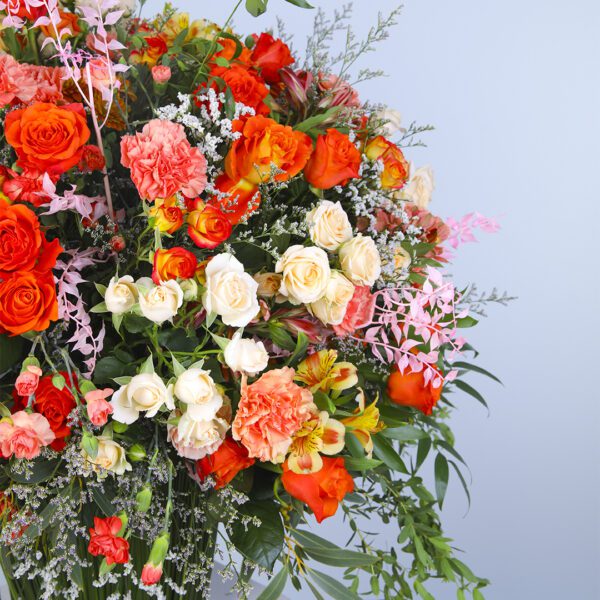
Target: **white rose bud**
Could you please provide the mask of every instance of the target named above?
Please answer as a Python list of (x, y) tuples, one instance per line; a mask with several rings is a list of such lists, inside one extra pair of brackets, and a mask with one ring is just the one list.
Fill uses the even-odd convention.
[(192, 279), (186, 279), (179, 282), (179, 284), (183, 292), (183, 297), (185, 301), (194, 301), (198, 299), (198, 294), (199, 288), (196, 280)]
[(412, 261), (409, 253), (403, 247), (398, 247), (395, 252), (394, 257), (394, 264), (395, 270), (399, 271), (403, 270), (408, 269)]
[(163, 405), (172, 410), (174, 406), (173, 398), (164, 383), (156, 373), (145, 373), (134, 376), (128, 384), (122, 387), (113, 394), (110, 403), (113, 408), (112, 419), (125, 424), (130, 424), (138, 420), (140, 412), (146, 411), (146, 417), (150, 418), (155, 416)]
[(143, 278), (136, 282), (140, 291), (139, 300), (140, 308), (143, 316), (155, 323), (160, 324), (173, 318), (183, 303), (184, 294), (180, 285), (174, 280), (170, 280), (155, 286), (150, 278)]
[(121, 475), (128, 471), (132, 470), (131, 464), (126, 460), (126, 454), (124, 448), (107, 436), (97, 436), (98, 445), (98, 451), (96, 457), (92, 457), (84, 452), (85, 458), (92, 464), (94, 471), (101, 475), (106, 475), (105, 471), (110, 471), (118, 475)]
[(187, 411), (196, 419), (209, 420), (214, 418), (223, 404), (223, 397), (215, 385), (214, 381), (208, 372), (199, 368), (191, 368), (180, 374), (176, 381), (173, 390), (176, 398), (187, 405)]
[(206, 280), (206, 291), (202, 299), (204, 307), (209, 313), (213, 312), (220, 316), (224, 324), (236, 327), (246, 326), (259, 312), (260, 308), (258, 303), (257, 292), (258, 284), (249, 274), (245, 273), (243, 265), (231, 254), (225, 253), (216, 256), (209, 262), (205, 270)]
[(399, 111), (390, 108), (386, 108), (377, 112), (376, 117), (380, 120), (384, 122), (377, 133), (386, 137), (391, 138), (396, 133), (400, 131), (406, 131), (401, 127), (402, 117)]
[(277, 295), (280, 287), (282, 278), (280, 274), (266, 272), (261, 273), (254, 274), (254, 279), (258, 284), (257, 295), (262, 298), (271, 298)]
[(355, 287), (343, 274), (338, 271), (333, 271), (324, 296), (309, 306), (311, 313), (319, 319), (324, 325), (339, 325), (343, 321), (348, 305), (352, 298), (354, 293)]
[(323, 296), (331, 273), (328, 257), (324, 250), (316, 247), (304, 247), (300, 245), (296, 245), (289, 247), (276, 265), (276, 272), (283, 274), (280, 293), (287, 297), (292, 304), (310, 304)]
[[(111, 4), (111, 8), (105, 8), (103, 11), (104, 14), (110, 10), (116, 11), (117, 10), (124, 10), (124, 17), (128, 17), (134, 13), (137, 4), (137, 0), (117, 0), (116, 2)], [(90, 8), (97, 9), (98, 5), (97, 0), (75, 0), (75, 9), (83, 13), (83, 8)]]
[(371, 237), (358, 234), (356, 237), (342, 245), (339, 251), (340, 264), (344, 273), (354, 284), (362, 286), (372, 286), (380, 276), (381, 272), (381, 259), (374, 241)]
[(334, 203), (327, 200), (323, 200), (307, 215), (306, 219), (309, 230), (311, 240), (318, 246), (327, 250), (332, 251), (337, 250), (342, 243), (349, 241), (352, 237), (352, 228), (350, 222), (346, 213), (339, 202)]
[[(167, 426), (169, 440), (176, 449), (179, 455), (192, 460), (198, 460), (215, 452), (221, 444), (229, 427), (228, 422), (220, 417), (206, 421), (194, 419), (190, 412), (185, 412), (176, 426), (169, 424)], [(173, 412), (170, 416), (170, 422), (177, 417), (179, 413)]]
[(253, 376), (267, 368), (269, 356), (264, 346), (263, 342), (257, 342), (251, 339), (243, 339), (241, 332), (237, 331), (234, 335), (232, 339), (228, 344), (224, 352), (224, 358), (227, 365), (232, 371), (243, 373), (249, 376)]
[(411, 163), (410, 170), (411, 175), (408, 182), (405, 186), (399, 193), (399, 198), (413, 203), (418, 207), (422, 209), (427, 209), (431, 200), (432, 195), (435, 188), (433, 169), (428, 166), (420, 167), (414, 171)]
[(113, 276), (106, 290), (104, 299), (108, 311), (117, 315), (123, 314), (131, 310), (138, 300), (138, 291), (131, 276), (126, 275), (117, 279)]

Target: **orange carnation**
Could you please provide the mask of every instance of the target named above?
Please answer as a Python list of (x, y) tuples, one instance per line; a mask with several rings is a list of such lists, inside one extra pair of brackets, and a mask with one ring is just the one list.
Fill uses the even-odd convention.
[(33, 331), (42, 331), (50, 327), (50, 322), (58, 320), (58, 306), (54, 281), (51, 271), (42, 275), (36, 272), (23, 271), (14, 273), (7, 279), (0, 283), (0, 333), (8, 333), (14, 336)]
[(247, 119), (242, 128), (242, 136), (235, 140), (225, 159), (225, 171), (231, 180), (236, 181), (243, 179), (253, 184), (258, 185), (271, 179), (273, 164), (280, 172), (273, 176), (276, 181), (286, 181), (300, 172), (305, 166), (312, 152), (312, 141), (306, 134), (294, 130), (290, 127), (279, 124), (272, 119), (261, 116), (255, 116)]
[(402, 373), (396, 369), (389, 375), (387, 386), (387, 394), (393, 402), (400, 405), (412, 407), (421, 411), (426, 415), (430, 415), (434, 407), (440, 399), (442, 391), (442, 385), (434, 388), (432, 380), (425, 384), (424, 371), (414, 372), (413, 371)]
[(73, 167), (81, 160), (84, 147), (90, 136), (83, 105), (79, 103), (59, 106), (49, 103), (37, 102), (25, 108), (12, 111), (7, 114), (5, 121), (5, 135), (7, 141), (17, 152), (19, 166), (58, 174), (66, 171)]
[(308, 163), (304, 172), (306, 180), (313, 186), (319, 189), (329, 189), (337, 185), (344, 185), (350, 178), (358, 178), (361, 160), (360, 153), (347, 136), (335, 129), (328, 129), (326, 134), (318, 137), (315, 149)]
[(194, 277), (198, 262), (197, 257), (191, 252), (181, 247), (175, 247), (167, 250), (159, 249), (155, 252), (154, 256), (152, 278), (155, 284), (159, 285), (162, 282), (178, 278), (185, 279), (190, 279)]
[(335, 458), (322, 456), (323, 466), (318, 472), (306, 474), (298, 474), (291, 471), (286, 460), (283, 466), (282, 482), (287, 492), (293, 497), (307, 504), (312, 510), (318, 522), (321, 523), (324, 519), (334, 515), (340, 503), (346, 494), (354, 492), (354, 482), (345, 467), (344, 459), (340, 457)]
[(366, 156), (372, 160), (382, 160), (384, 167), (381, 177), (381, 186), (385, 189), (399, 189), (403, 187), (407, 180), (409, 175), (409, 165), (400, 149), (394, 144), (382, 136), (378, 136), (367, 144), (365, 151)]
[(236, 475), (241, 471), (248, 468), (254, 464), (255, 460), (248, 457), (248, 451), (241, 445), (228, 436), (214, 453), (201, 459), (196, 462), (196, 471), (201, 480), (204, 480), (208, 475), (212, 475), (215, 480), (215, 489), (219, 489), (223, 487), (233, 480)]
[(172, 234), (182, 226), (184, 221), (184, 211), (179, 207), (176, 196), (165, 199), (157, 199), (153, 207), (150, 209), (149, 214), (153, 221), (153, 226), (163, 232)]

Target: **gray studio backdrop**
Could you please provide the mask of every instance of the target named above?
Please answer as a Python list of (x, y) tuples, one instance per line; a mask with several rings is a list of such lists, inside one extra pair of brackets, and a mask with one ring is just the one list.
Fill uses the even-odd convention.
[[(435, 124), (436, 130), (427, 136), (428, 147), (408, 152), (415, 164), (432, 164), (437, 184), (431, 209), (441, 215), (459, 217), (474, 210), (501, 218), (503, 230), (462, 248), (452, 270), (459, 283), (477, 282), (483, 290), (496, 286), (520, 297), (508, 307), (489, 308), (489, 318), (469, 334), (481, 353), (481, 363), (504, 379), (505, 388), (481, 380), (476, 382), (490, 403), (491, 415), (471, 398), (456, 398), (459, 408), (452, 420), (458, 448), (470, 466), (473, 477), (471, 509), (465, 517), (466, 501), (457, 481), (452, 482), (443, 515), (448, 533), (465, 553), (465, 560), (477, 573), (493, 580), (485, 598), (493, 600), (595, 600), (600, 598), (599, 575), (600, 552), (597, 354), (599, 289), (596, 257), (599, 239), (600, 107), (600, 4), (595, 0), (406, 0), (402, 16), (392, 35), (370, 58), (370, 66), (384, 69), (390, 76), (359, 87), (362, 97), (389, 103), (401, 111), (406, 121)], [(239, 32), (250, 33), (269, 28), (279, 14), (301, 50), (312, 23), (312, 14), (277, 0), (271, 0), (268, 14), (258, 19), (242, 14), (234, 20)], [(174, 0), (177, 5), (193, 14), (223, 23), (234, 2), (230, 0)], [(376, 20), (377, 10), (388, 11), (396, 4), (387, 0), (356, 0), (353, 22), (361, 34)], [(318, 533), (341, 542), (346, 535), (338, 520), (323, 523)], [(428, 587), (439, 600), (456, 598), (453, 589), (432, 585)], [(342, 3), (337, 0), (311, 0), (329, 12)], [(158, 0), (149, 0), (143, 12), (150, 15), (162, 5)], [(396, 531), (382, 527), (383, 535), (391, 544)], [(289, 598), (306, 599), (308, 595), (287, 591)]]

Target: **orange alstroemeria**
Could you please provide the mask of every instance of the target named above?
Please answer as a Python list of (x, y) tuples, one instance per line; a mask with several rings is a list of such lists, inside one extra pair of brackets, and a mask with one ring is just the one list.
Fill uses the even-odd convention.
[(380, 421), (380, 413), (376, 406), (377, 400), (367, 406), (364, 391), (360, 389), (356, 399), (358, 403), (358, 407), (354, 412), (354, 416), (342, 419), (342, 423), (351, 433), (355, 435), (365, 450), (368, 457), (371, 458), (373, 450), (373, 443), (371, 435), (380, 431), (385, 427), (384, 423)]
[(356, 385), (358, 381), (357, 370), (355, 366), (348, 362), (336, 362), (338, 354), (336, 350), (323, 350), (313, 353), (301, 362), (297, 369), (295, 379), (310, 387), (312, 393), (318, 390), (328, 393), (333, 390), (339, 392), (350, 388)]
[(289, 468), (296, 474), (305, 474), (317, 472), (322, 468), (323, 464), (322, 454), (331, 456), (340, 453), (344, 447), (345, 426), (337, 420), (330, 417), (326, 410), (319, 413), (315, 413), (312, 418), (306, 421), (296, 433), (292, 442), (288, 459)]

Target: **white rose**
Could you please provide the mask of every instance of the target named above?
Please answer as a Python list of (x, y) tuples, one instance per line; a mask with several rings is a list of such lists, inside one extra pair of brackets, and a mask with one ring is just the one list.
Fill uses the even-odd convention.
[(304, 247), (300, 245), (295, 245), (288, 248), (276, 265), (276, 272), (282, 273), (282, 281), (280, 289), (280, 293), (287, 297), (292, 304), (310, 304), (323, 296), (331, 273), (327, 254), (322, 249), (315, 247)]
[(243, 339), (241, 332), (237, 331), (234, 335), (232, 339), (228, 344), (224, 352), (224, 358), (227, 365), (232, 371), (243, 373), (247, 375), (252, 376), (264, 370), (268, 364), (269, 356), (264, 346), (263, 342), (257, 342), (251, 339)]
[[(209, 420), (196, 420), (187, 412), (181, 416), (176, 426), (169, 424), (167, 427), (169, 440), (176, 449), (179, 455), (192, 460), (198, 460), (216, 451), (221, 444), (229, 427), (228, 422), (220, 417)], [(170, 414), (170, 422), (178, 416), (177, 411)]]
[(261, 273), (254, 274), (254, 280), (258, 283), (257, 294), (259, 297), (266, 298), (274, 297), (278, 292), (280, 287), (282, 278), (280, 274), (266, 272)]
[(380, 276), (381, 272), (381, 259), (374, 241), (371, 237), (358, 234), (356, 237), (342, 245), (339, 251), (340, 264), (344, 273), (354, 284), (372, 286)]
[[(117, 10), (123, 10), (126, 17), (131, 15), (135, 10), (137, 4), (137, 0), (118, 0), (115, 4), (110, 10), (116, 11)], [(90, 8), (97, 9), (98, 5), (98, 0), (75, 0), (75, 8), (80, 10), (82, 13), (81, 8)], [(106, 13), (109, 9), (106, 9), (102, 12)]]
[(139, 300), (140, 308), (143, 316), (157, 324), (161, 324), (166, 321), (172, 319), (177, 313), (178, 309), (182, 306), (184, 294), (179, 284), (174, 280), (170, 280), (155, 286), (150, 278), (142, 278), (136, 282), (140, 291)]
[(84, 453), (87, 460), (92, 464), (94, 471), (101, 475), (105, 475), (104, 471), (110, 471), (118, 475), (122, 475), (126, 471), (132, 470), (131, 464), (126, 460), (126, 456), (124, 448), (107, 436), (97, 436), (98, 445), (98, 451), (96, 457), (92, 457), (86, 453)]
[(145, 373), (134, 376), (128, 384), (122, 387), (113, 394), (110, 403), (113, 407), (112, 419), (125, 424), (130, 424), (138, 420), (140, 412), (145, 411), (148, 418), (154, 417), (163, 405), (172, 410), (174, 406), (173, 398), (164, 383), (156, 373)]
[(403, 247), (398, 247), (395, 252), (394, 257), (394, 265), (395, 269), (399, 271), (408, 269), (411, 263), (411, 257), (409, 253)]
[(138, 291), (135, 285), (132, 277), (127, 275), (119, 278), (112, 278), (106, 290), (104, 299), (108, 311), (118, 315), (123, 314), (131, 310), (138, 300)]
[(175, 383), (173, 391), (176, 398), (187, 405), (187, 411), (196, 419), (209, 420), (214, 418), (223, 404), (223, 398), (216, 386), (213, 379), (207, 371), (199, 368), (190, 368), (179, 375)]
[(198, 292), (199, 290), (197, 282), (193, 279), (186, 279), (179, 282), (179, 284), (183, 293), (183, 297), (185, 301), (194, 301), (198, 299)]
[(330, 251), (334, 251), (338, 249), (341, 244), (352, 238), (352, 228), (350, 222), (346, 213), (339, 202), (334, 203), (327, 200), (323, 200), (307, 215), (306, 219), (309, 230), (311, 240), (318, 246)]
[(309, 306), (311, 313), (319, 319), (324, 325), (338, 325), (343, 321), (348, 305), (354, 294), (355, 287), (343, 274), (338, 271), (333, 271), (324, 296)]
[(225, 253), (216, 256), (210, 261), (205, 270), (206, 278), (206, 291), (202, 299), (204, 307), (209, 313), (213, 312), (220, 316), (224, 324), (237, 327), (246, 326), (259, 312), (260, 308), (258, 303), (257, 292), (258, 284), (249, 274), (245, 273), (243, 265), (231, 254)]
[(420, 167), (413, 171), (413, 167), (411, 162), (410, 169), (410, 179), (403, 189), (399, 193), (399, 198), (413, 203), (418, 207), (422, 209), (427, 209), (429, 205), (435, 187), (433, 169), (429, 166)]
[(391, 138), (396, 133), (406, 131), (401, 127), (402, 117), (399, 111), (387, 107), (377, 112), (376, 117), (378, 120), (383, 121), (383, 123), (377, 132), (387, 138)]

